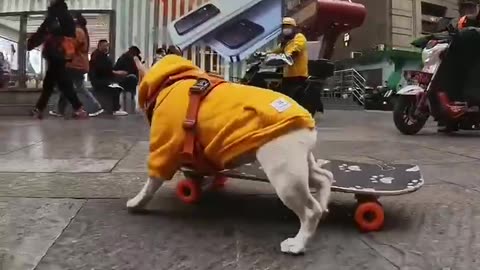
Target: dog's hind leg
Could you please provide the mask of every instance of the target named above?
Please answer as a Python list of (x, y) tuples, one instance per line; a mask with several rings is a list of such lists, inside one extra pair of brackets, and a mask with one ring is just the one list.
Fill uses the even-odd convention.
[(308, 184), (309, 178), (308, 156), (312, 148), (315, 143), (316, 133), (312, 135), (310, 130), (298, 130), (282, 136), (262, 146), (257, 152), (257, 158), (282, 202), (296, 214), (300, 221), (300, 228), (297, 234), (294, 238), (289, 238), (281, 243), (281, 251), (286, 253), (295, 254), (303, 253), (309, 241), (313, 236), (315, 232), (322, 213), (322, 208), (317, 200), (311, 195)]
[(328, 204), (330, 199), (331, 191), (331, 187), (334, 180), (333, 175), (330, 171), (322, 168), (317, 162), (314, 157), (313, 153), (310, 153), (308, 158), (309, 170), (309, 177), (310, 187), (315, 188), (316, 192), (315, 197), (320, 204), (323, 210), (328, 213)]
[(141, 190), (134, 198), (130, 199), (127, 203), (127, 209), (131, 211), (140, 210), (144, 208), (150, 201), (153, 197), (157, 190), (162, 186), (164, 181), (157, 179), (148, 178), (145, 184)]

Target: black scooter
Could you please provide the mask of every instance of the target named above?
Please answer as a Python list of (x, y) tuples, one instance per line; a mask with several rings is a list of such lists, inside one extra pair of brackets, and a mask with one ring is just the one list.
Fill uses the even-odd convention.
[[(283, 54), (276, 54), (256, 53), (247, 61), (248, 67), (244, 77), (239, 81), (243, 84), (279, 91), (281, 88), (281, 82), (283, 77), (282, 70), (284, 66), (293, 64), (293, 60)], [(321, 59), (323, 60), (309, 61), (309, 71), (314, 76), (309, 76), (304, 85), (302, 98), (296, 101), (304, 107), (313, 115), (317, 112), (324, 113), (324, 107), (321, 98), (321, 93), (326, 79), (333, 75), (334, 69), (333, 63), (327, 60)]]
[(240, 81), (240, 83), (253, 86), (274, 90), (278, 90), (281, 85), (281, 81), (283, 77), (281, 70), (284, 65), (288, 65), (292, 60), (285, 57), (282, 59), (281, 57), (277, 57), (280, 61), (276, 60), (273, 64), (272, 55), (268, 57), (268, 54), (261, 52), (257, 53), (254, 53), (251, 58), (247, 60), (248, 67), (244, 76)]

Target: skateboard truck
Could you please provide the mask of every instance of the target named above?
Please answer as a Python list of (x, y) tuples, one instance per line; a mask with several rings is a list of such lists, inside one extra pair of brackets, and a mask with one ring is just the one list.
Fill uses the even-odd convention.
[(227, 176), (219, 175), (208, 177), (192, 174), (188, 174), (185, 179), (179, 181), (176, 187), (176, 194), (179, 199), (183, 202), (187, 204), (194, 204), (199, 203), (201, 199), (204, 192), (211, 191), (216, 191), (220, 190), (224, 187), (227, 180)]

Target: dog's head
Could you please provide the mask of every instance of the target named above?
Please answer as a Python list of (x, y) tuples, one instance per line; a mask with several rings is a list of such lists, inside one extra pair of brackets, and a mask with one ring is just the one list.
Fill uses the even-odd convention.
[(167, 55), (161, 59), (146, 73), (141, 82), (139, 88), (138, 95), (138, 99), (139, 105), (145, 112), (148, 108), (148, 104), (150, 99), (158, 92), (160, 88), (164, 87), (165, 83), (170, 77), (183, 72), (191, 70), (200, 70), (200, 68), (192, 63), (192, 62), (180, 56), (176, 55)]

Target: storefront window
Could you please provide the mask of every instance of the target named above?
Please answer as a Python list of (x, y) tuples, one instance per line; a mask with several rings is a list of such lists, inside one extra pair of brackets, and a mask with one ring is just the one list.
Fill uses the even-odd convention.
[(96, 48), (99, 40), (106, 39), (113, 45), (111, 40), (110, 42), (110, 15), (108, 14), (84, 13), (81, 13), (87, 21), (87, 29), (89, 33), (90, 39), (90, 53), (92, 53)]
[(20, 16), (0, 16), (0, 89), (6, 89), (16, 87), (18, 86), (20, 76), (19, 71), (18, 46), (18, 42), (20, 37)]
[[(46, 15), (44, 12), (19, 12), (18, 15), (12, 16), (8, 16), (0, 14), (0, 90), (15, 89), (37, 89), (42, 87), (43, 80), (47, 67), (46, 62), (42, 56), (42, 50), (41, 46), (30, 51), (26, 50), (27, 39), (35, 33), (44, 20)], [(97, 44), (100, 39), (105, 39), (109, 40), (111, 35), (110, 13), (98, 13), (89, 11), (82, 14), (87, 19), (87, 27), (90, 37), (90, 53), (96, 49)]]
[[(27, 88), (41, 88), (46, 69), (46, 62), (42, 57), (41, 46), (31, 51), (26, 51), (26, 63), (25, 67), (26, 83), (25, 83)], [(34, 34), (43, 21), (45, 17), (45, 15), (38, 14), (40, 15), (29, 15), (27, 19), (26, 31), (27, 33), (26, 35), (28, 39), (32, 34)]]

